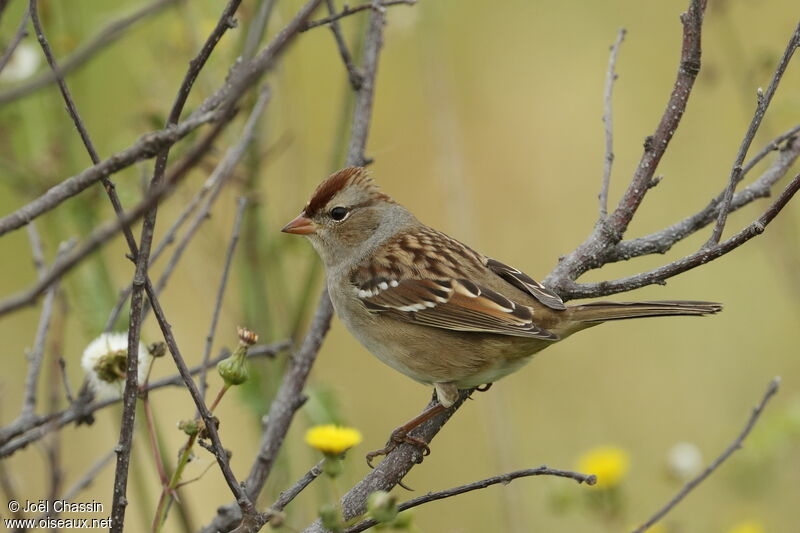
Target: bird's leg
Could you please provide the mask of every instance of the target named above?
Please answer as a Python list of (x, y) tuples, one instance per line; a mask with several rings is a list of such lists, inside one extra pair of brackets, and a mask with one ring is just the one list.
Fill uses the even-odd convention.
[(370, 467), (374, 468), (371, 462), (374, 458), (382, 455), (386, 455), (395, 449), (397, 445), (404, 442), (415, 445), (421, 448), (423, 457), (431, 452), (428, 443), (421, 439), (409, 436), (408, 433), (446, 409), (441, 400), (434, 405), (424, 411), (419, 415), (392, 431), (389, 440), (384, 448), (371, 452), (366, 455), (367, 462)]

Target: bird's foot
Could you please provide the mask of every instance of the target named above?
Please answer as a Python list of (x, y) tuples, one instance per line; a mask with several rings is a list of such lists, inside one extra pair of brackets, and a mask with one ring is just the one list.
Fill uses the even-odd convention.
[(484, 392), (488, 391), (492, 386), (494, 384), (490, 382), (476, 387), (475, 390), (479, 392)]
[(427, 442), (422, 439), (410, 436), (405, 428), (401, 426), (393, 431), (385, 447), (381, 449), (370, 452), (366, 454), (366, 460), (371, 469), (375, 467), (371, 464), (373, 459), (380, 456), (385, 456), (392, 452), (400, 443), (407, 443), (418, 447), (422, 450), (417, 462), (422, 463), (422, 458), (430, 454), (430, 448)]

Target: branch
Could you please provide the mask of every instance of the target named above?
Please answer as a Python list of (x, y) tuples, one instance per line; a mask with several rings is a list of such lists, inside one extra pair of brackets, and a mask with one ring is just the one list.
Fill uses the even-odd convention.
[(763, 233), (766, 227), (786, 205), (800, 188), (800, 173), (787, 186), (781, 194), (764, 212), (758, 219), (727, 240), (711, 248), (705, 248), (661, 267), (631, 276), (614, 280), (594, 283), (569, 283), (564, 286), (563, 293), (566, 298), (580, 298), (601, 296), (628, 291), (648, 285), (655, 284), (662, 284), (669, 278), (686, 271), (697, 267), (724, 255), (745, 243), (752, 238)]
[(173, 170), (163, 185), (148, 193), (142, 201), (133, 208), (127, 211), (123, 218), (107, 222), (96, 229), (78, 246), (59, 261), (54, 264), (46, 276), (31, 288), (12, 296), (0, 302), (0, 316), (34, 303), (37, 299), (49, 286), (68, 272), (87, 256), (116, 235), (123, 228), (130, 225), (144, 215), (151, 205), (174, 190), (175, 186), (184, 178), (187, 172), (201, 160), (207, 153), (209, 148), (231, 117), (219, 121), (213, 130), (209, 132)]
[(601, 184), (601, 188), (599, 196), (599, 204), (600, 220), (604, 219), (607, 215), (608, 193), (612, 166), (614, 158), (613, 147), (612, 114), (612, 98), (613, 86), (618, 76), (615, 72), (615, 68), (619, 49), (627, 31), (623, 28), (619, 30), (617, 38), (611, 48), (605, 86), (604, 97), (604, 101), (605, 111), (603, 117), (605, 136), (605, 148), (604, 169)]
[[(657, 253), (666, 253), (673, 245), (712, 223), (718, 216), (724, 192), (723, 190), (708, 206), (694, 214), (666, 228), (643, 237), (622, 241), (608, 251), (606, 261), (611, 262), (625, 260), (643, 255)], [(774, 162), (761, 176), (748, 186), (734, 194), (730, 207), (730, 213), (758, 199), (770, 196), (772, 188), (777, 181), (784, 177), (800, 155), (800, 138), (792, 137), (800, 130), (800, 126), (796, 126), (770, 143), (743, 168), (745, 174), (767, 153), (775, 150), (776, 143), (789, 139)]]
[(563, 257), (543, 283), (561, 294), (567, 284), (591, 268), (602, 265), (602, 259), (609, 246), (618, 243), (622, 238), (630, 222), (650, 187), (656, 169), (681, 121), (696, 77), (700, 69), (702, 24), (706, 2), (702, 0), (691, 0), (688, 10), (681, 17), (683, 28), (683, 43), (677, 77), (662, 117), (654, 133), (645, 140), (644, 151), (626, 191), (612, 214), (597, 223), (590, 236), (572, 252)]
[[(292, 360), (292, 364), (284, 375), (278, 392), (270, 407), (268, 415), (270, 422), (264, 432), (258, 456), (245, 483), (249, 497), (256, 500), (264, 485), (287, 433), (295, 412), (305, 400), (303, 389), (311, 368), (330, 325), (333, 309), (326, 289), (321, 295), (311, 324), (299, 351)], [(352, 166), (366, 164), (364, 155), (370, 121), (379, 54), (381, 48), (385, 17), (382, 10), (372, 10), (366, 32), (361, 70), (363, 74), (362, 84), (356, 92), (350, 141), (345, 165)], [(242, 518), (236, 507), (229, 504), (219, 508), (215, 519), (202, 531), (210, 533), (231, 530)], [(249, 529), (256, 532), (263, 524), (253, 523)]]
[(765, 94), (759, 87), (758, 92), (756, 110), (739, 149), (732, 169), (728, 186), (725, 191), (717, 222), (710, 238), (706, 243), (704, 247), (711, 247), (719, 243), (731, 205), (736, 186), (742, 178), (743, 171), (742, 166), (748, 150), (765, 114), (791, 58), (800, 43), (800, 23), (794, 30)]
[(200, 397), (204, 399), (208, 384), (206, 380), (207, 370), (207, 366), (222, 305), (228, 277), (234, 253), (239, 237), (240, 230), (244, 212), (247, 205), (247, 199), (242, 197), (237, 200), (237, 209), (231, 237), (228, 246), (222, 274), (217, 293), (216, 301), (213, 310), (211, 324), (206, 338), (206, 342), (202, 360), (202, 368), (199, 381), (200, 385), (199, 387)]
[(711, 474), (736, 451), (742, 447), (745, 440), (757, 422), (770, 399), (778, 392), (781, 377), (776, 377), (769, 384), (767, 390), (759, 404), (755, 407), (743, 429), (731, 444), (702, 472), (698, 476), (691, 480), (663, 507), (659, 510), (643, 524), (633, 531), (633, 533), (642, 533), (654, 525), (679, 503), (695, 488)]
[(367, 2), (354, 7), (344, 6), (342, 11), (338, 13), (332, 12), (330, 16), (306, 23), (300, 31), (304, 32), (310, 29), (327, 24), (331, 24), (343, 18), (364, 10), (371, 9), (380, 10), (390, 6), (403, 4), (408, 5), (415, 5), (417, 0), (387, 0), (379, 2)]
[[(348, 73), (348, 78), (352, 89), (356, 91), (360, 89), (363, 77), (355, 65), (346, 43), (342, 34), (338, 19), (330, 20), (330, 28), (334, 37), (338, 49), (344, 65)], [(334, 0), (326, 0), (326, 4), (329, 12), (332, 16), (335, 12)]]
[[(85, 64), (98, 53), (123, 36), (126, 31), (136, 23), (150, 16), (158, 13), (169, 6), (178, 2), (180, 0), (155, 0), (139, 10), (115, 20), (99, 31), (97, 35), (81, 46), (64, 59), (59, 72), (62, 78)], [(18, 86), (0, 92), (0, 106), (27, 96), (57, 81), (57, 76), (53, 71), (48, 71)]]
[[(397, 508), (399, 512), (431, 502), (451, 497), (498, 484), (506, 485), (517, 478), (536, 476), (551, 476), (568, 478), (576, 481), (580, 484), (585, 483), (590, 486), (596, 484), (596, 475), (588, 475), (566, 470), (552, 469), (544, 465), (537, 468), (520, 470), (496, 476), (438, 492), (432, 492), (399, 504)], [(345, 533), (358, 533), (366, 530), (378, 524), (375, 520), (367, 519), (345, 530)]]
[[(90, 404), (80, 403), (80, 400), (65, 410), (60, 412), (37, 417), (22, 424), (10, 425), (3, 428), (0, 438), (0, 459), (10, 456), (17, 451), (38, 440), (53, 429), (58, 429), (73, 422), (80, 421), (92, 414), (109, 406), (121, 402), (121, 397)], [(283, 341), (278, 343), (253, 346), (248, 351), (248, 358), (259, 357), (273, 357), (278, 353), (291, 347), (291, 341)], [(169, 386), (184, 386), (181, 374), (174, 375), (150, 382), (144, 391), (148, 392)], [(212, 368), (221, 361), (230, 356), (230, 350), (222, 350), (218, 356), (210, 361), (204, 368)], [(188, 370), (190, 376), (199, 374), (204, 365), (198, 365)], [(24, 433), (23, 437), (11, 441), (10, 439)]]
[[(420, 463), (423, 458), (420, 448), (413, 444), (401, 443), (385, 457), (380, 464), (346, 493), (342, 499), (341, 504), (343, 515), (345, 521), (361, 516), (366, 510), (366, 502), (369, 495), (378, 490), (388, 491), (395, 487), (415, 465)], [(411, 432), (410, 436), (430, 443), (443, 426), (470, 395), (474, 389), (460, 391), (459, 400), (451, 407), (427, 421)], [(321, 533), (325, 531), (320, 522), (317, 521), (303, 531), (306, 533)], [(425, 410), (435, 405), (439, 401), (434, 398), (428, 403)]]
[(27, 26), (30, 12), (28, 8), (26, 8), (23, 14), (21, 21), (13, 38), (12, 38), (2, 56), (0, 56), (0, 73), (5, 68), (10, 60), (21, 41), (28, 35)]
[[(135, 248), (135, 243), (131, 243), (131, 252), (136, 261), (136, 266), (132, 284), (130, 324), (128, 335), (127, 369), (116, 467), (111, 514), (111, 533), (121, 533), (124, 527), (124, 519), (127, 502), (126, 493), (138, 387), (138, 349), (143, 316), (142, 309), (145, 290), (155, 312), (170, 352), (193, 397), (211, 438), (219, 465), (231, 490), (236, 497), (244, 515), (251, 513), (252, 504), (247, 498), (230, 470), (227, 456), (220, 442), (214, 421), (190, 376), (174, 339), (169, 325), (153, 290), (148, 275), (148, 264), (156, 220), (158, 203), (154, 202), (152, 206), (144, 215), (138, 252)], [(214, 29), (210, 33), (199, 53), (190, 62), (168, 117), (166, 127), (177, 124), (194, 82), (219, 41), (226, 31), (235, 25), (233, 16), (242, 0), (230, 0), (223, 10)], [(160, 187), (164, 180), (169, 152), (168, 146), (157, 155), (153, 177), (150, 182), (149, 191)]]

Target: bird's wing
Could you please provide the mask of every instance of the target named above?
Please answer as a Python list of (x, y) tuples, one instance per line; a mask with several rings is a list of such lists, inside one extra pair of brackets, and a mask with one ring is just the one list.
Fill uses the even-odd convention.
[(517, 269), (490, 258), (487, 258), (486, 266), (495, 273), (508, 282), (519, 289), (531, 295), (544, 305), (556, 310), (565, 310), (566, 306), (562, 300), (558, 295), (530, 277)]
[(383, 313), (404, 321), (439, 328), (469, 332), (480, 332), (557, 341), (559, 336), (536, 325), (533, 319), (534, 310), (527, 306), (516, 303), (496, 292), (482, 287), (466, 279), (409, 279), (399, 280), (380, 278), (356, 288), (358, 297), (369, 311)]
[[(357, 296), (368, 310), (408, 322), (456, 331), (479, 332), (553, 340), (558, 340), (558, 336), (536, 324), (534, 316), (535, 308), (514, 301), (478, 281), (481, 275), (497, 275), (487, 265), (487, 258), (444, 234), (422, 225), (413, 231), (400, 234), (382, 245), (351, 272), (350, 280)], [(542, 290), (537, 283), (536, 288)]]

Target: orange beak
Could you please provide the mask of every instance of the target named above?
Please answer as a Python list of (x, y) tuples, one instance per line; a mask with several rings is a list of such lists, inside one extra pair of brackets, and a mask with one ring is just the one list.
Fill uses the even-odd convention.
[(281, 231), (286, 233), (304, 235), (312, 234), (316, 232), (316, 228), (314, 223), (310, 219), (306, 217), (304, 212), (303, 212), (290, 222), (283, 227)]

